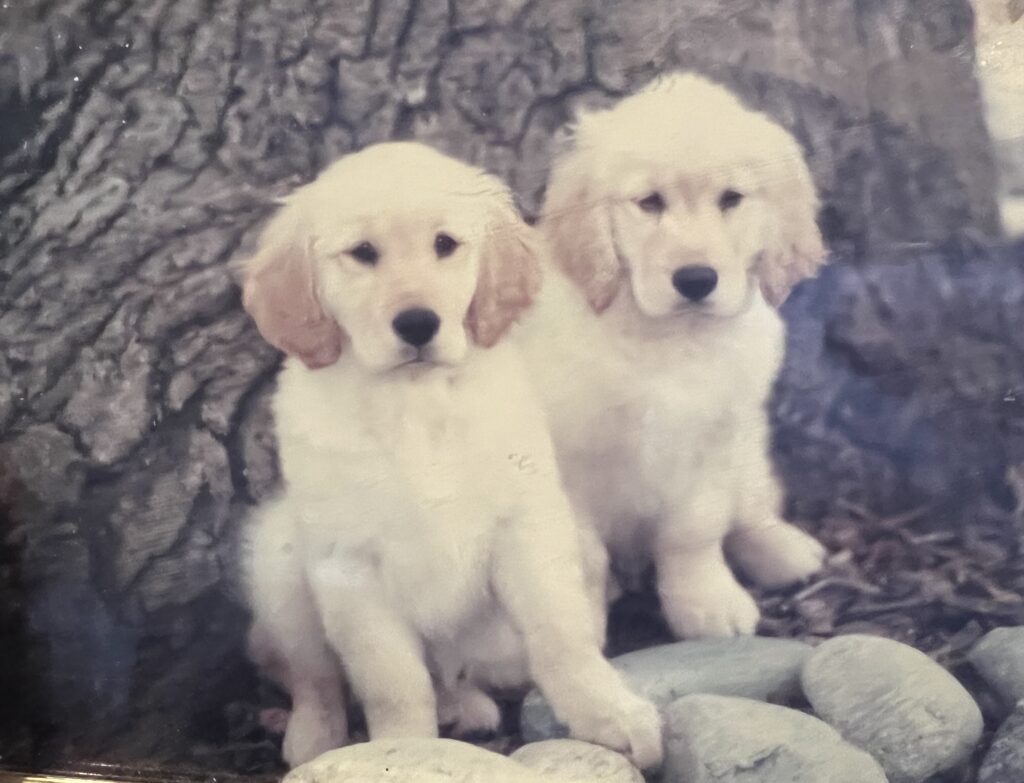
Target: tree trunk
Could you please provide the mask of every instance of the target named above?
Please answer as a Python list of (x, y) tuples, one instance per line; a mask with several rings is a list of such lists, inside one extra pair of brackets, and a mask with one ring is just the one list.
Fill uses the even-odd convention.
[[(273, 489), (277, 472), (266, 406), (278, 360), (243, 313), (227, 261), (245, 252), (273, 201), (345, 151), (388, 138), (421, 138), (509, 178), (529, 213), (536, 211), (552, 152), (574, 107), (607, 103), (670, 67), (696, 68), (719, 78), (790, 127), (805, 146), (824, 198), (822, 224), (830, 242), (855, 262), (875, 260), (883, 247), (997, 232), (993, 160), (972, 72), (971, 12), (967, 0), (733, 0), (721, 1), (316, 0), (43, 0), (3, 5), (0, 26), (0, 506), (5, 520), (0, 572), (0, 754), (6, 759), (98, 758), (133, 762), (188, 759), (207, 768), (239, 766), (229, 747), (238, 718), (225, 705), (253, 700), (256, 681), (241, 648), (246, 616), (237, 585), (237, 539), (247, 509)], [(820, 378), (835, 359), (823, 348), (867, 340), (871, 356), (850, 352), (848, 383), (860, 383), (861, 360), (887, 374), (893, 326), (857, 319), (886, 298), (871, 287), (895, 279), (907, 301), (915, 301), (915, 282), (882, 270), (843, 268), (807, 292), (827, 290), (828, 305), (790, 308), (800, 325), (797, 366), (781, 386), (782, 436), (801, 444), (784, 468), (801, 509), (819, 513), (869, 488), (878, 502), (895, 507), (918, 468), (915, 440), (905, 464), (869, 435), (879, 413), (845, 405), (840, 382)], [(954, 348), (965, 363), (991, 361), (971, 377), (984, 384), (1010, 347), (1006, 329)], [(839, 441), (859, 466), (839, 485), (825, 465)], [(923, 285), (942, 286), (955, 271), (915, 267)], [(952, 458), (940, 455), (928, 464), (927, 482), (941, 483)], [(950, 407), (963, 398), (990, 401), (986, 390), (948, 391)], [(811, 451), (820, 449), (816, 472), (794, 472)], [(911, 373), (897, 393), (909, 395), (915, 384), (937, 382)], [(988, 484), (1004, 465), (994, 457), (984, 464)], [(922, 339), (939, 341), (950, 327), (938, 325)], [(937, 412), (900, 408), (910, 420)], [(964, 432), (966, 418), (942, 437)], [(836, 393), (820, 397), (816, 381)]]

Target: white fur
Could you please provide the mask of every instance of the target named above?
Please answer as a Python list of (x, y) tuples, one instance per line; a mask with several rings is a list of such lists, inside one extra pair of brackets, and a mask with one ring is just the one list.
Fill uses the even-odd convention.
[[(819, 568), (825, 553), (817, 542), (780, 518), (781, 495), (769, 457), (769, 426), (765, 405), (782, 360), (785, 326), (760, 291), (780, 301), (796, 279), (814, 270), (823, 254), (814, 218), (816, 199), (806, 167), (792, 137), (765, 117), (746, 110), (729, 92), (694, 75), (668, 77), (606, 112), (583, 117), (577, 129), (575, 148), (555, 166), (541, 223), (557, 266), (521, 333), (530, 366), (547, 408), (563, 476), (574, 504), (596, 527), (621, 572), (633, 572), (653, 559), (666, 620), (679, 637), (722, 636), (753, 632), (760, 616), (755, 601), (734, 577), (724, 558), (723, 542), (752, 579), (769, 586), (800, 580)], [(698, 305), (685, 300), (671, 286), (674, 269), (697, 263), (718, 272), (718, 287)], [(657, 191), (666, 204), (660, 215), (639, 208), (639, 200)], [(744, 194), (740, 204), (722, 211), (718, 199), (729, 188)]]
[[(313, 259), (320, 303), (350, 341), (337, 361), (317, 370), (288, 358), (273, 403), (284, 484), (282, 494), (259, 510), (252, 535), (250, 578), (254, 615), (253, 656), (288, 687), (294, 701), (283, 752), (292, 766), (347, 741), (339, 663), (364, 710), (371, 738), (437, 735), (439, 717), (464, 731), (495, 727), (499, 711), (485, 689), (536, 682), (574, 735), (630, 754), (642, 767), (658, 763), (661, 752), (660, 722), (653, 706), (632, 694), (601, 654), (603, 551), (587, 546), (589, 570), (584, 569), (581, 536), (560, 481), (542, 410), (529, 385), (517, 346), (506, 340), (486, 349), (472, 341), (468, 324), (474, 286), (490, 244), (510, 241), (509, 236), (481, 229), (496, 200), (507, 203), (507, 192), (466, 181), (468, 167), (417, 145), (386, 145), (350, 157), (373, 158), (373, 180), (338, 175), (314, 185), (286, 208), (302, 208), (311, 246), (332, 249)], [(411, 305), (431, 307), (444, 316), (436, 351), (427, 362), (408, 364), (409, 354), (389, 333), (395, 310)], [(381, 249), (380, 266), (364, 269), (345, 257), (346, 249), (369, 238)], [(432, 240), (439, 230), (459, 238), (461, 258), (431, 258)]]

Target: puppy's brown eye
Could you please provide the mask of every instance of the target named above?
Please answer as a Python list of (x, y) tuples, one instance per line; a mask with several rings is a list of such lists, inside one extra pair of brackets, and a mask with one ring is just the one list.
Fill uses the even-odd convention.
[(379, 260), (379, 254), (376, 248), (370, 243), (364, 241), (348, 251), (351, 256), (361, 263), (367, 265), (373, 265)]
[(719, 199), (719, 207), (723, 212), (735, 208), (744, 198), (744, 194), (732, 189), (726, 189), (721, 195)]
[(643, 211), (650, 213), (660, 213), (665, 211), (666, 205), (664, 200), (660, 193), (654, 192), (636, 202)]
[(452, 254), (458, 245), (457, 241), (449, 235), (445, 233), (440, 233), (436, 235), (434, 242), (434, 248), (436, 253), (439, 258), (443, 258)]

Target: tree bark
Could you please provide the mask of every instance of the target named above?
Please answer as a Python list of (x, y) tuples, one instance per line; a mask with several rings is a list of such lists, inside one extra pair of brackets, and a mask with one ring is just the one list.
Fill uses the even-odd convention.
[[(577, 0), (262, 0), (43, 0), (5, 4), (0, 14), (0, 506), (4, 513), (0, 614), (0, 753), (7, 759), (191, 760), (209, 766), (230, 765), (229, 755), (198, 756), (203, 743), (227, 743), (231, 731), (224, 705), (251, 697), (256, 682), (241, 649), (246, 613), (237, 588), (237, 540), (247, 509), (274, 489), (277, 468), (266, 406), (279, 360), (242, 312), (228, 262), (250, 247), (255, 231), (277, 198), (347, 150), (390, 138), (418, 138), (508, 177), (528, 213), (536, 212), (551, 155), (574, 108), (608, 103), (671, 67), (695, 68), (717, 77), (791, 128), (805, 146), (823, 197), (822, 224), (829, 241), (855, 263), (879, 259), (882, 248), (998, 231), (992, 156), (972, 72), (971, 13), (967, 0), (726, 0), (617, 0), (612, 4)], [(837, 352), (854, 342), (846, 383), (860, 383), (858, 361), (887, 363), (895, 326), (860, 317), (886, 303), (883, 281), (896, 280), (910, 302), (916, 290), (898, 271), (834, 271), (816, 288), (831, 304), (792, 310), (810, 378), (791, 372), (780, 388), (782, 432), (799, 455), (784, 468), (801, 509), (820, 514), (842, 495), (897, 506), (929, 438), (904, 445), (906, 465), (870, 437), (878, 412), (845, 406), (841, 383), (823, 398), (814, 384)], [(1020, 358), (1005, 329), (976, 344), (957, 321), (959, 361), (993, 363), (978, 369), (977, 384), (1001, 377), (1003, 357)], [(952, 313), (942, 286), (960, 279), (953, 270), (933, 278), (929, 267), (915, 271)], [(836, 484), (830, 466), (839, 441), (854, 462), (847, 483)], [(941, 484), (953, 456), (927, 461), (928, 481)], [(900, 392), (916, 407), (915, 384), (936, 383), (935, 377), (910, 374)], [(987, 412), (993, 388), (962, 392)], [(984, 459), (986, 477), (1002, 468), (1002, 456)], [(937, 326), (923, 339), (939, 341), (953, 327)], [(796, 471), (813, 452), (817, 472)], [(947, 436), (960, 435), (972, 420), (966, 415)], [(900, 408), (911, 419), (936, 411)]]

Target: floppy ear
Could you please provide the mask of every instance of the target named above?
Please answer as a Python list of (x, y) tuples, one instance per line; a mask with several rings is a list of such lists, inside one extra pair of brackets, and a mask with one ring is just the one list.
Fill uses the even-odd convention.
[(581, 288), (592, 308), (600, 313), (612, 303), (618, 291), (622, 277), (622, 270), (615, 251), (606, 199), (594, 180), (593, 162), (577, 148), (560, 159), (553, 168), (546, 193), (542, 219), (542, 229), (555, 261), (573, 282)]
[(504, 186), (495, 183), (501, 195), (495, 199), (485, 231), (477, 286), (466, 317), (466, 323), (475, 342), (484, 347), (491, 347), (506, 333), (526, 308), (530, 306), (540, 289), (542, 276), (533, 228), (526, 224), (518, 214)]
[(772, 124), (770, 136), (774, 139), (767, 152), (765, 162), (766, 190), (775, 212), (775, 225), (771, 227), (765, 249), (758, 262), (757, 271), (765, 299), (774, 306), (781, 306), (794, 286), (802, 279), (813, 276), (826, 259), (826, 252), (817, 223), (818, 198), (812, 178), (799, 145), (793, 137), (779, 126)]
[(271, 221), (262, 234), (256, 255), (244, 263), (243, 305), (253, 318), (262, 336), (272, 345), (290, 355), (298, 357), (310, 369), (325, 367), (337, 361), (342, 351), (343, 333), (336, 321), (326, 313), (318, 297), (316, 277), (307, 242), (303, 239), (294, 206), (287, 204)]

